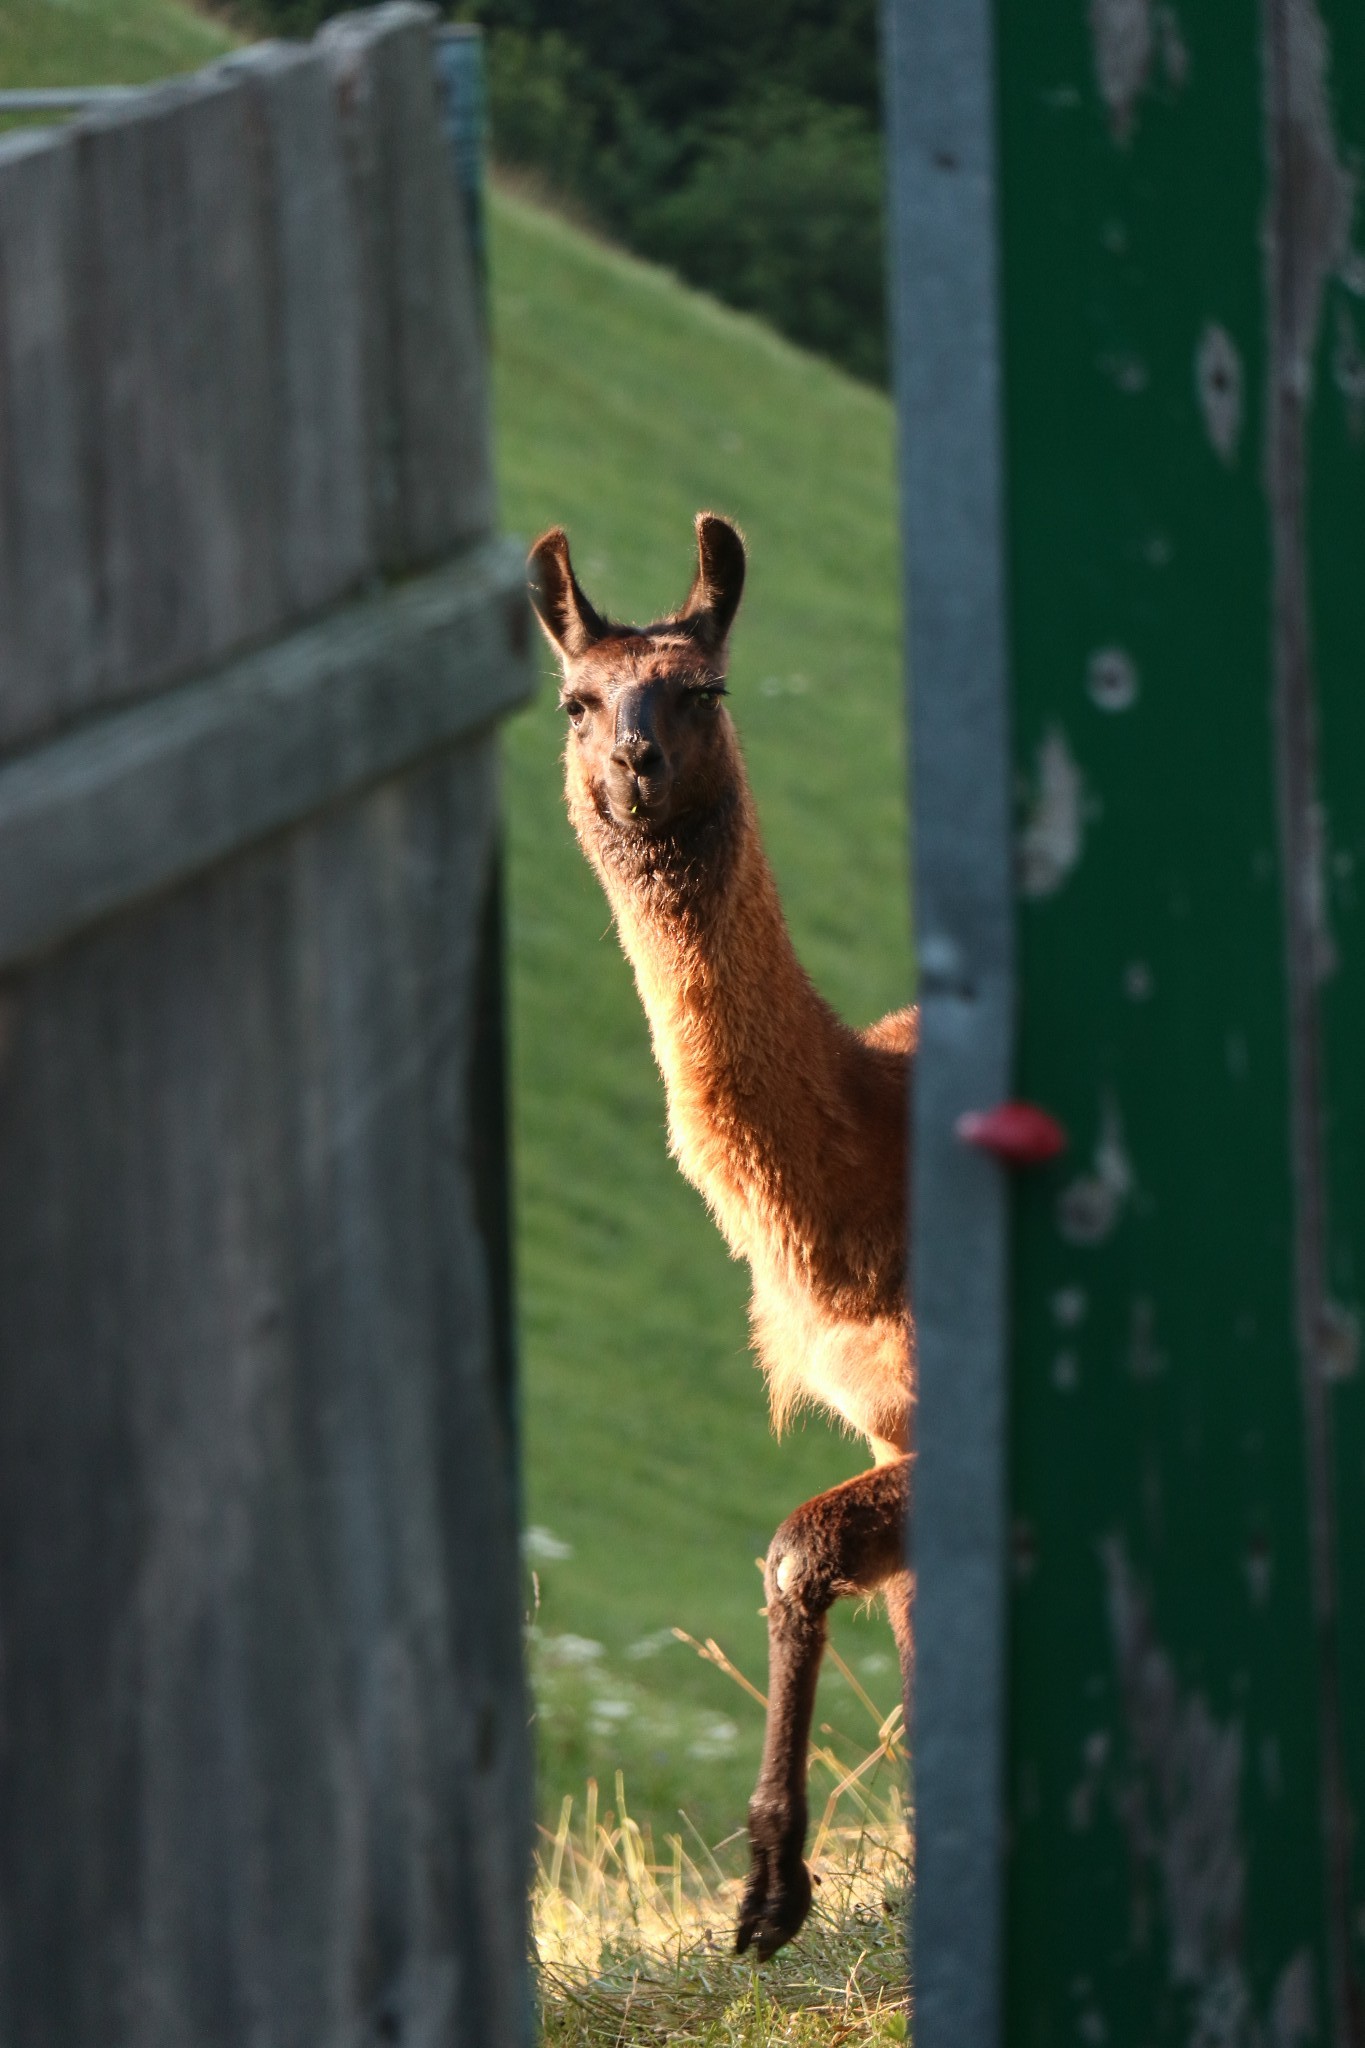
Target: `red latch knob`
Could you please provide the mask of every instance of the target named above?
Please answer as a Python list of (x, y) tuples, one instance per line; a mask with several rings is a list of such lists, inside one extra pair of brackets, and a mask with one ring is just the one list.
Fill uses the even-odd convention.
[(1068, 1135), (1058, 1120), (1037, 1106), (1026, 1102), (1009, 1101), (990, 1110), (965, 1112), (956, 1122), (955, 1134), (960, 1141), (990, 1152), (1009, 1164), (1028, 1165), (1044, 1163), (1058, 1156), (1068, 1145)]

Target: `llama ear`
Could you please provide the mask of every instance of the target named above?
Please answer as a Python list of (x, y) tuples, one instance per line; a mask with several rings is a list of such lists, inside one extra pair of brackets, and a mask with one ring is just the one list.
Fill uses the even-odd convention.
[(543, 534), (532, 547), (528, 559), (529, 592), (541, 627), (563, 661), (586, 654), (590, 647), (607, 635), (608, 627), (585, 597), (573, 574), (566, 532), (557, 526)]
[(680, 617), (707, 652), (716, 652), (724, 645), (740, 603), (745, 579), (746, 558), (744, 543), (739, 531), (730, 521), (704, 510), (696, 515), (695, 524), (698, 548), (698, 568)]

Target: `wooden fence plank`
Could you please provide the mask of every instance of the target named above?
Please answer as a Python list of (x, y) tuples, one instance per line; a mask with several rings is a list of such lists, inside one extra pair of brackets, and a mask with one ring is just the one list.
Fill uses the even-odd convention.
[(501, 1103), (496, 722), (528, 694), (522, 549), (493, 541), (482, 336), (431, 77), (430, 11), (399, 5), (306, 51), (271, 47), (107, 108), (61, 135), (0, 142), (0, 1657), (0, 2041), (80, 2048), (295, 2048), (389, 2040), (526, 2048), (530, 1778), (520, 1644), (506, 1162)]
[(351, 218), (339, 119), (328, 67), (315, 48), (275, 43), (253, 46), (228, 62), (231, 72), (245, 81), (265, 163), (263, 193), (270, 234), (272, 351), (276, 364), (276, 426), (280, 455), (280, 546), (284, 612), (296, 618), (344, 594), (375, 566), (366, 475), (361, 268)]
[[(6, 1616), (0, 1862), (8, 1938), (0, 1954), (0, 2033), (17, 2041), (40, 2010), (70, 2048), (244, 2041), (268, 2013), (271, 2040), (303, 2047), (365, 2035), (510, 2047), (525, 2038), (523, 1852), (529, 1829), (512, 1502), (500, 1441), (485, 1249), (477, 1227), (471, 1130), (475, 947), (496, 819), (488, 742), (482, 740), (61, 952), (12, 994), (0, 1078), (0, 1589)], [(38, 1514), (52, 1540), (29, 1540)]]
[(381, 568), (401, 567), (404, 558), (398, 420), (396, 351), (385, 291), (385, 245), (389, 232), (383, 204), (384, 174), (381, 129), (373, 107), (379, 58), (372, 49), (374, 36), (359, 17), (344, 16), (323, 26), (318, 41), (329, 65), (343, 137), (352, 228), (361, 278), (363, 375), (369, 508), (372, 542)]
[(395, 267), (393, 287), (400, 350), (401, 440), (406, 536), (411, 561), (428, 561), (487, 529), (494, 516), (489, 404), (478, 289), (466, 216), (455, 185), (455, 167), (437, 113), (430, 28), (405, 40), (389, 115), (394, 124), (394, 170)]
[(86, 118), (77, 130), (89, 248), (93, 347), (97, 364), (95, 423), (100, 522), (100, 628), (104, 662), (101, 693), (107, 700), (160, 687), (267, 631), (279, 618), (279, 490), (259, 152), (252, 148), (245, 86), (219, 68)]
[(388, 595), (358, 604), (213, 676), (144, 705), (129, 707), (0, 769), (0, 965), (25, 957), (132, 899), (145, 895), (507, 713), (530, 694), (521, 547), (493, 542), (459, 563)]
[(75, 156), (68, 136), (46, 133), (0, 137), (0, 750), (30, 731), (56, 722), (90, 693), (98, 666), (90, 547), (93, 506), (81, 439), (86, 403), (79, 350)]
[(490, 527), (494, 509), (486, 381), (473, 262), (448, 152), (437, 122), (431, 48), (432, 9), (397, 0), (394, 4), (329, 22), (317, 38), (331, 65), (344, 121), (358, 234), (366, 270), (365, 302), (374, 312), (366, 331), (374, 510), (381, 564), (390, 569), (427, 562)]
[(53, 728), (93, 705), (153, 693), (348, 592), (381, 566), (391, 574), (429, 565), (491, 529), (493, 501), (484, 353), (469, 239), (435, 102), (429, 9), (401, 4), (335, 22), (310, 49), (266, 48), (88, 114), (63, 137), (18, 138), (0, 148), (0, 404), (7, 431), (0, 441), (0, 747)]

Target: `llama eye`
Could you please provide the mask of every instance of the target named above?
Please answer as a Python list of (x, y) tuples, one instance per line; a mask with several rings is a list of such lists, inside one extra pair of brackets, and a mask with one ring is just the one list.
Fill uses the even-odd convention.
[(726, 693), (723, 686), (717, 685), (698, 690), (694, 694), (694, 700), (701, 708), (713, 711), (719, 708), (722, 699)]
[(573, 726), (578, 727), (582, 722), (586, 713), (586, 707), (582, 701), (575, 698), (571, 698), (563, 702), (562, 708)]

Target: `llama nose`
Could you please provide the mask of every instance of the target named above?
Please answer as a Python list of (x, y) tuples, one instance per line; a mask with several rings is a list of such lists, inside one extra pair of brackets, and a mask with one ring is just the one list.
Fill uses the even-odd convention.
[(613, 759), (618, 765), (639, 776), (655, 772), (664, 757), (656, 739), (652, 702), (646, 690), (632, 687), (623, 693), (616, 706)]
[(612, 755), (613, 760), (637, 775), (649, 774), (662, 762), (662, 752), (653, 738), (638, 731), (629, 731), (619, 736)]

